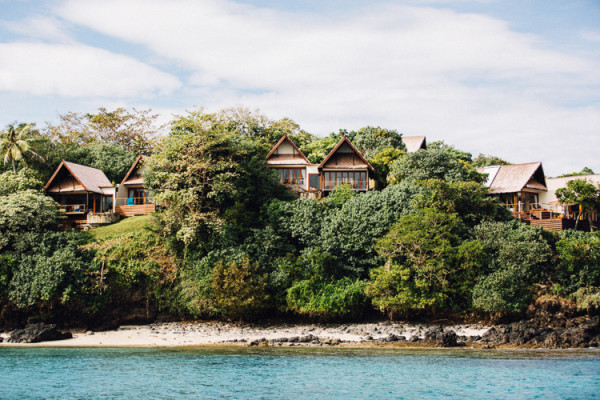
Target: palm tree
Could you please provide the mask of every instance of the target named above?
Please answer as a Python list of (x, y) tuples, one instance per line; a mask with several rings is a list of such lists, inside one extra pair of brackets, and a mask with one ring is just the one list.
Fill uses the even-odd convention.
[(11, 160), (13, 172), (16, 172), (16, 164), (24, 158), (25, 154), (30, 153), (42, 160), (44, 159), (30, 148), (30, 142), (33, 140), (30, 136), (32, 132), (31, 124), (22, 125), (22, 124), (17, 127), (11, 124), (8, 129), (0, 134), (0, 153), (3, 157), (3, 162), (5, 166)]

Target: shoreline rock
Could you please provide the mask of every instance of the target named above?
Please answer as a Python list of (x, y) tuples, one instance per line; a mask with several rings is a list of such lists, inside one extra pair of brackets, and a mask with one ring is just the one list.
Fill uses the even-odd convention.
[(58, 330), (55, 324), (36, 323), (28, 326), (23, 329), (18, 329), (10, 332), (7, 342), (10, 343), (36, 343), (48, 341), (64, 340), (72, 338), (74, 336), (69, 332), (65, 332)]

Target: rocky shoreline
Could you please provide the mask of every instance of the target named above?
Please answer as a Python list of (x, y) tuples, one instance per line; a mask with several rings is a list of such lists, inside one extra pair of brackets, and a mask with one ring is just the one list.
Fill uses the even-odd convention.
[(531, 321), (521, 321), (508, 324), (489, 326), (481, 324), (463, 324), (451, 325), (378, 322), (379, 323), (322, 324), (301, 325), (297, 324), (248, 324), (242, 325), (213, 321), (176, 322), (123, 326), (115, 330), (100, 332), (64, 332), (57, 329), (55, 325), (35, 324), (22, 329), (0, 333), (0, 346), (16, 345), (67, 346), (183, 346), (206, 345), (269, 346), (387, 346), (410, 347), (472, 347), (485, 349), (500, 348), (537, 348), (556, 349), (600, 347), (600, 316), (572, 318), (559, 326), (544, 326)]

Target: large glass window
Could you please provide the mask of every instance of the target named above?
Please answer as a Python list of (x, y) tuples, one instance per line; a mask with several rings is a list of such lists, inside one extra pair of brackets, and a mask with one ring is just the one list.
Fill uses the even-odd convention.
[(332, 190), (339, 186), (343, 184), (349, 184), (353, 189), (358, 190), (367, 190), (368, 186), (367, 177), (366, 171), (359, 171), (329, 172), (325, 171), (324, 174), (323, 190)]
[(280, 176), (282, 184), (293, 185), (304, 185), (305, 175), (305, 168), (280, 168), (278, 169)]

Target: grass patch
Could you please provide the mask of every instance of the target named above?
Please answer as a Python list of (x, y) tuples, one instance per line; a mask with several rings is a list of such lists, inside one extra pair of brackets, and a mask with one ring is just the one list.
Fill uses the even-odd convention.
[(114, 224), (90, 229), (89, 232), (96, 241), (104, 241), (117, 238), (123, 236), (136, 232), (142, 231), (149, 222), (151, 217), (148, 214), (143, 216), (137, 216), (125, 218)]

